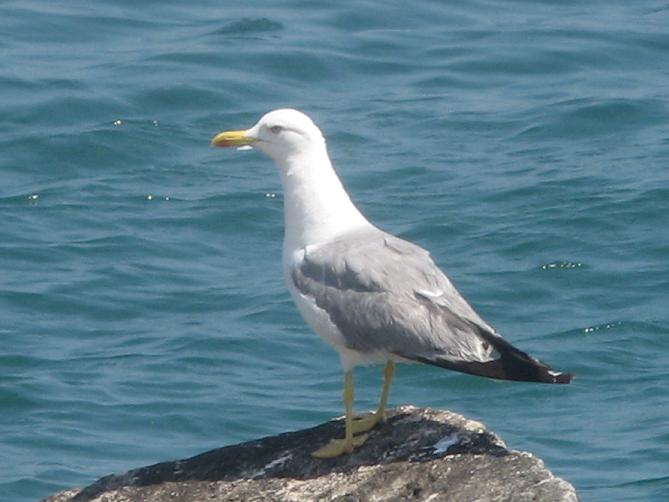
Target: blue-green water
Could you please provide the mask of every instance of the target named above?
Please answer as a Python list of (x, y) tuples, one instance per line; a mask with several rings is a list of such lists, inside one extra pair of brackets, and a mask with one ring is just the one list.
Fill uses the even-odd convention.
[[(571, 386), (548, 386), (490, 381), (420, 366), (400, 366), (391, 403), (449, 408), (484, 422), (513, 448), (534, 451), (554, 473), (573, 482), (583, 500), (668, 500), (669, 492), (669, 5), (664, 1), (527, 1), (311, 2), (117, 1), (99, 2), (1, 1), (0, 5), (0, 501), (35, 500), (61, 488), (87, 484), (106, 474), (317, 423), (341, 414), (341, 374), (337, 356), (307, 329), (292, 306), (281, 277), (282, 197), (274, 167), (257, 153), (210, 150), (209, 137), (221, 129), (247, 127), (269, 109), (291, 105), (311, 114), (329, 138), (330, 152), (354, 199), (377, 225), (427, 247), (481, 314), (516, 345), (578, 376)], [(357, 410), (374, 408), (381, 380), (378, 367), (356, 370)]]

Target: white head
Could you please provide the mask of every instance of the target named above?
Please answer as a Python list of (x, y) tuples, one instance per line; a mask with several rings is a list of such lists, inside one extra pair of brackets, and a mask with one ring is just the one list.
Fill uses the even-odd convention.
[(211, 141), (212, 146), (225, 147), (237, 147), (250, 146), (261, 151), (277, 162), (281, 164), (292, 157), (310, 152), (314, 149), (322, 150), (325, 145), (325, 140), (320, 130), (306, 114), (293, 109), (279, 109), (265, 114), (254, 126), (247, 130), (228, 131), (217, 134)]
[(274, 160), (278, 167), (284, 190), (285, 235), (284, 252), (285, 263), (292, 263), (293, 252), (302, 249), (307, 245), (326, 241), (354, 227), (371, 225), (353, 204), (333, 168), (327, 153), (323, 136), (318, 128), (307, 115), (292, 109), (281, 109), (267, 113), (251, 129), (222, 132), (216, 135), (211, 142), (212, 146), (257, 148)]

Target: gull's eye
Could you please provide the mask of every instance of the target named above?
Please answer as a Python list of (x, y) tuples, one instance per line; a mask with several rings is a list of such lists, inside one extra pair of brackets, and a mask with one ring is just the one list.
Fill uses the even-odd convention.
[(279, 133), (284, 129), (280, 126), (277, 125), (270, 127), (270, 131), (274, 134), (278, 134)]

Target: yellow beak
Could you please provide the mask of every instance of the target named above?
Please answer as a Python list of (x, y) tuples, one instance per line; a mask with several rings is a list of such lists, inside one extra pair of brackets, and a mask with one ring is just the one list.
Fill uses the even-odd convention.
[(257, 139), (252, 137), (247, 136), (247, 130), (238, 130), (236, 131), (227, 131), (216, 134), (211, 141), (211, 146), (220, 147), (235, 147), (246, 146), (251, 144)]

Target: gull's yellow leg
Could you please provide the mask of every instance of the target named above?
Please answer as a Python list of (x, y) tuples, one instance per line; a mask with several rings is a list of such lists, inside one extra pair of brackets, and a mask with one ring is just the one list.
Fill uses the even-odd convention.
[(369, 414), (363, 418), (357, 419), (353, 422), (353, 433), (368, 432), (385, 418), (385, 409), (387, 404), (390, 387), (394, 372), (395, 363), (390, 359), (386, 364), (384, 371), (384, 382), (380, 402), (376, 412)]
[(345, 438), (331, 440), (328, 444), (313, 452), (311, 455), (317, 458), (330, 458), (338, 456), (344, 453), (348, 453), (352, 452), (354, 448), (363, 444), (367, 438), (366, 434), (354, 437), (352, 425), (353, 421), (352, 410), (354, 395), (354, 391), (352, 377), (352, 371), (345, 371), (344, 397), (345, 411)]

